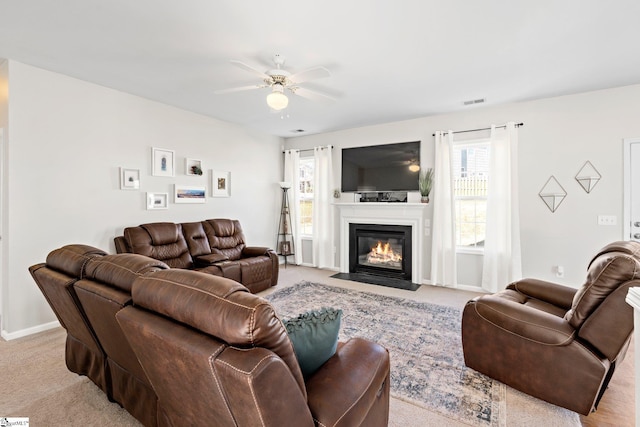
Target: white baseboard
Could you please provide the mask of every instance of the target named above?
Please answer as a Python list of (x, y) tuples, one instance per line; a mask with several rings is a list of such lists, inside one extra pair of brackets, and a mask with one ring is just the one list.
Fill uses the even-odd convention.
[(456, 289), (462, 290), (475, 292), (488, 293), (487, 291), (482, 288), (477, 286), (461, 285), (457, 285)]
[[(322, 270), (332, 271), (339, 272), (339, 268), (337, 267), (323, 267)], [(315, 268), (319, 268), (309, 264), (304, 265), (310, 267)]]
[(56, 328), (61, 326), (58, 321), (54, 321), (48, 323), (39, 325), (14, 332), (10, 333), (4, 330), (1, 331), (0, 336), (7, 341), (20, 338), (37, 333)]
[(459, 290), (469, 291), (474, 292), (487, 293), (487, 291), (478, 286), (474, 286), (458, 284), (458, 285), (454, 287), (450, 287), (438, 285), (434, 285), (429, 281), (431, 280), (423, 280), (422, 284), (425, 285), (442, 287), (450, 289)]

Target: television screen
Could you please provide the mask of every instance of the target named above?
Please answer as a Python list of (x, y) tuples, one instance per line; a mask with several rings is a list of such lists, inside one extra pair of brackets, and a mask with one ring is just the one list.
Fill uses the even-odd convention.
[(350, 148), (342, 149), (342, 167), (341, 188), (342, 192), (375, 192), (398, 191), (418, 191), (419, 168), (409, 168), (413, 165), (420, 167), (420, 141), (409, 142)]

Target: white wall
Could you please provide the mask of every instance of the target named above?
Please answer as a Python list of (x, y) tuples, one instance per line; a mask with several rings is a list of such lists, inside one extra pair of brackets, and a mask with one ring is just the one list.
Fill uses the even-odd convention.
[(7, 126), (8, 118), (8, 61), (0, 58), (0, 127), (4, 128)]
[[(4, 162), (6, 158), (5, 151), (6, 144), (3, 142), (7, 139), (8, 113), (8, 61), (0, 58), (0, 236), (2, 236), (5, 225), (5, 219), (6, 217), (2, 197), (5, 183), (3, 171), (6, 170)], [(7, 251), (3, 251), (4, 242), (0, 240), (0, 330), (2, 330), (3, 320), (3, 301), (6, 300), (5, 295), (6, 289), (1, 285), (6, 280), (6, 272), (4, 255)]]
[[(640, 85), (624, 87), (493, 107), (473, 108), (461, 113), (432, 116), (410, 120), (316, 135), (297, 137), (286, 140), (285, 148), (309, 148), (319, 145), (334, 144), (334, 162), (336, 187), (340, 181), (341, 148), (418, 140), (423, 141), (421, 159), (422, 167), (432, 167), (434, 159), (433, 134), (436, 130), (462, 130), (486, 127), (493, 123), (502, 124), (508, 121), (525, 122), (519, 131), (520, 193), (523, 269), (524, 276), (554, 281), (577, 287), (584, 281), (587, 264), (598, 249), (610, 242), (622, 239), (623, 178), (622, 173), (622, 138), (640, 136)], [(551, 213), (537, 195), (551, 174), (555, 176), (569, 194), (555, 213)], [(478, 286), (481, 278), (481, 262), (474, 256), (465, 255), (459, 257), (460, 282), (465, 285)], [(588, 159), (601, 173), (602, 179), (590, 194), (585, 193), (573, 177)], [(597, 226), (598, 214), (617, 215), (617, 226)], [(428, 280), (430, 272), (431, 239), (426, 238), (424, 278)], [(557, 264), (565, 267), (565, 277), (561, 279), (555, 277), (553, 269)], [(349, 195), (343, 195), (342, 201), (352, 201)], [(432, 218), (431, 205), (427, 210), (427, 217)]]
[[(70, 243), (83, 243), (114, 252), (113, 237), (122, 233), (123, 227), (158, 221), (184, 222), (220, 217), (240, 219), (249, 244), (272, 247), (275, 241), (275, 227), (282, 159), (280, 138), (251, 132), (241, 127), (9, 60), (9, 111), (8, 168), (5, 172), (8, 187), (5, 196), (8, 222), (3, 241), (8, 270), (2, 284), (5, 291), (3, 336), (16, 336), (56, 319), (27, 271), (29, 266), (43, 261), (51, 250)], [(204, 205), (174, 204), (172, 199), (168, 210), (147, 211), (145, 207), (145, 191), (173, 193), (173, 184), (209, 185), (208, 178), (211, 169), (231, 172), (231, 198), (208, 198)], [(176, 150), (177, 169), (175, 178), (151, 177), (151, 146)], [(141, 170), (141, 191), (119, 190), (119, 167), (136, 168)], [(186, 157), (203, 160), (203, 177), (185, 176)]]

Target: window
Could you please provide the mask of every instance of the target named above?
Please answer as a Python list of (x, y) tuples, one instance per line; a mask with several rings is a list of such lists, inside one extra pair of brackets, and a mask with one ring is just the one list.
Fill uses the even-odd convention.
[(300, 194), (299, 224), (300, 236), (312, 235), (313, 231), (312, 217), (313, 215), (313, 201), (314, 195), (313, 191), (314, 175), (314, 169), (315, 163), (314, 158), (300, 158), (300, 186), (299, 190)]
[(453, 151), (453, 183), (455, 206), (456, 244), (458, 248), (472, 248), (482, 249), (484, 245), (486, 230), (487, 191), (489, 160), (490, 152), (488, 143), (468, 143), (462, 142), (455, 145)]

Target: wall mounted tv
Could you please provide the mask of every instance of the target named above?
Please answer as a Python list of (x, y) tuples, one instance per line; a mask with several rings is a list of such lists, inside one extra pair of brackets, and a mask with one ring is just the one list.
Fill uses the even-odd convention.
[(420, 158), (420, 141), (349, 148), (342, 149), (342, 165), (341, 188), (342, 192), (377, 192), (400, 191), (418, 191), (419, 171), (410, 171), (409, 166), (413, 164), (419, 166)]

